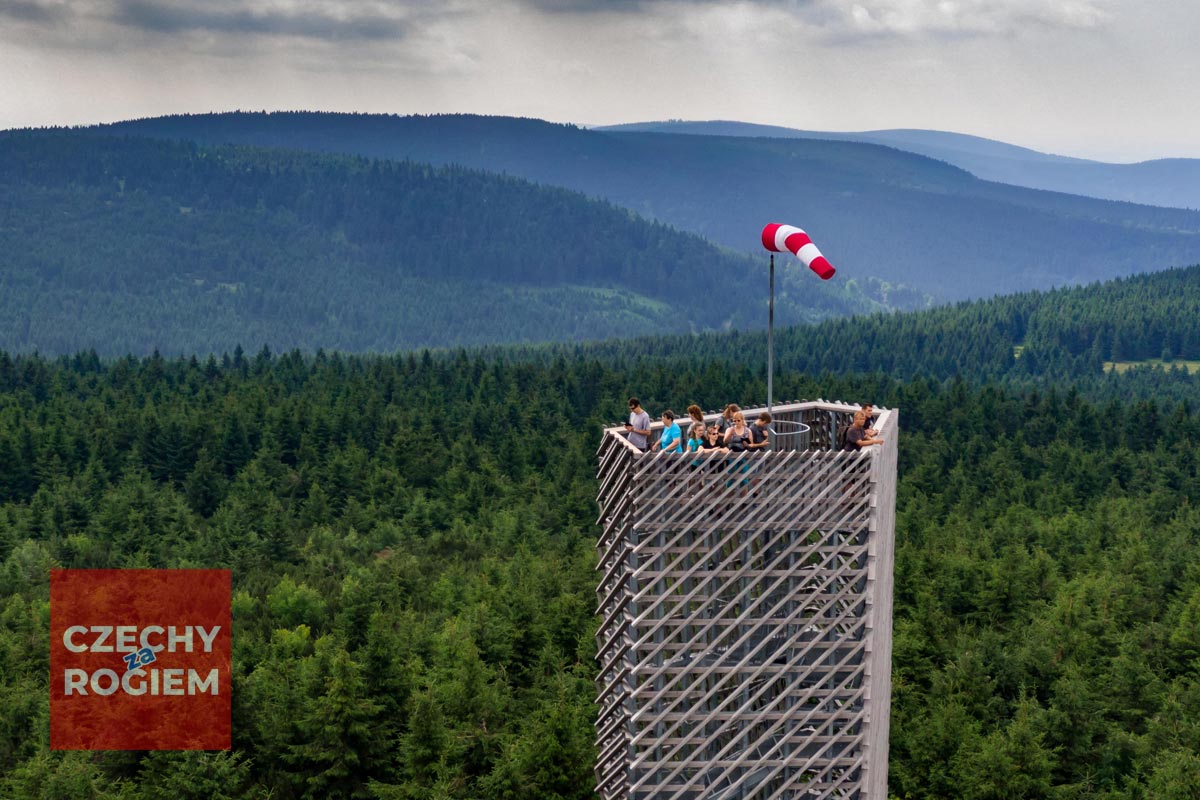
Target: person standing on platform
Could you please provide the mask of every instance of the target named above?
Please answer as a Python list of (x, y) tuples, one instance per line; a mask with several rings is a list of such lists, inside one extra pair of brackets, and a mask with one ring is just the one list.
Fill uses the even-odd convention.
[(874, 409), (872, 403), (860, 403), (860, 407), (865, 416), (865, 422), (864, 427), (868, 437), (874, 437), (878, 434), (878, 430), (873, 426), (874, 418)]
[(629, 402), (630, 415), (629, 421), (625, 426), (629, 442), (642, 452), (646, 452), (648, 448), (650, 432), (650, 417), (641, 406), (640, 401), (637, 397), (630, 397)]
[(732, 453), (740, 453), (747, 449), (750, 439), (750, 434), (742, 413), (739, 409), (733, 413), (731, 424), (726, 428), (723, 438), (724, 444)]
[(734, 425), (734, 416), (740, 412), (740, 407), (734, 403), (730, 403), (724, 409), (721, 416), (718, 420), (719, 428), (720, 433), (724, 436), (725, 432)]
[[(750, 428), (746, 425), (743, 413), (739, 410), (734, 412), (731, 426), (726, 429), (722, 440), (731, 454), (739, 455), (747, 451), (751, 442)], [(749, 485), (749, 478), (745, 477), (751, 468), (750, 459), (743, 457), (739, 463), (731, 465), (731, 470), (743, 476), (740, 481), (740, 486), (745, 487)], [(726, 489), (733, 485), (735, 478), (731, 475), (726, 481)]]
[(752, 451), (758, 451), (767, 449), (770, 445), (769, 436), (769, 426), (772, 420), (770, 413), (763, 411), (753, 425), (748, 426), (750, 434), (750, 441), (746, 444), (746, 449)]
[(675, 421), (675, 414), (669, 409), (662, 414), (663, 429), (658, 447), (663, 453), (684, 453), (681, 429)]

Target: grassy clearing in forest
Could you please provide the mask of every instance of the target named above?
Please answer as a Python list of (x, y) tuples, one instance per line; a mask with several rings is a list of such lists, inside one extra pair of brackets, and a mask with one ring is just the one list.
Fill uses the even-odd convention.
[(1132, 368), (1146, 366), (1168, 369), (1178, 366), (1184, 367), (1190, 375), (1200, 371), (1200, 361), (1194, 360), (1174, 360), (1167, 362), (1160, 359), (1147, 359), (1139, 361), (1127, 361), (1105, 362), (1103, 367), (1106, 372), (1115, 371), (1119, 373), (1123, 373)]

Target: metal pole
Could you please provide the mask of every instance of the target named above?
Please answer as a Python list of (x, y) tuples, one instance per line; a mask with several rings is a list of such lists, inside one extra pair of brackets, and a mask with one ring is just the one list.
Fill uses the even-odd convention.
[(768, 327), (768, 348), (767, 405), (768, 413), (772, 413), (773, 399), (773, 327), (774, 305), (774, 255), (773, 251), (770, 255), (770, 281)]

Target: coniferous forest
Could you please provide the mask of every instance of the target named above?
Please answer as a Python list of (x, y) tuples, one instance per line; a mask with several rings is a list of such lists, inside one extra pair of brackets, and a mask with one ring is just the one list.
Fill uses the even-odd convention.
[[(623, 418), (625, 397), (637, 393), (650, 411), (763, 402), (765, 387), (760, 337), (728, 334), (599, 345), (365, 356), (238, 349), (216, 358), (0, 355), (0, 796), (19, 798), (587, 798), (593, 796), (595, 451), (602, 427)], [(1196, 269), (1049, 296), (1062, 322), (1054, 330), (1036, 295), (797, 329), (782, 335), (775, 398), (835, 398), (901, 408), (890, 783), (893, 797), (908, 799), (1191, 798), (1200, 782), (1200, 379), (1177, 367), (1104, 374), (1089, 359), (1111, 357), (1118, 339), (1127, 358), (1159, 358), (1167, 335), (1176, 358), (1194, 358), (1187, 299), (1164, 304), (1159, 328), (1144, 298), (1185, 295)], [(233, 571), (233, 750), (207, 753), (53, 752), (48, 749), (48, 569), (55, 567), (227, 567)], [(1004, 362), (956, 348), (964, 330), (990, 341), (1001, 319), (1015, 319)], [(873, 356), (908, 360), (875, 367), (853, 355), (858, 342)], [(1015, 358), (1011, 336), (1028, 344)]]

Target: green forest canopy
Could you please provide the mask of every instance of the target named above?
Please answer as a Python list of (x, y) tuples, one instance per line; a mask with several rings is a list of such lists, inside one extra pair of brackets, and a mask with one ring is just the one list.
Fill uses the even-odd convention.
[[(81, 798), (336, 797), (419, 798), (589, 798), (594, 655), (594, 451), (601, 427), (622, 418), (625, 396), (639, 393), (650, 410), (763, 401), (762, 335), (731, 333), (596, 344), (372, 356), (234, 351), (222, 358), (99, 358), (94, 352), (56, 358), (0, 353), (0, 796)], [(899, 798), (1186, 798), (1200, 775), (1200, 456), (1199, 380), (1180, 369), (1100, 373), (1097, 358), (1196, 357), (1199, 266), (1044, 295), (1033, 293), (903, 315), (880, 315), (781, 331), (776, 396), (865, 400), (901, 409), (901, 477), (898, 499), (891, 792)], [(234, 749), (229, 753), (55, 753), (48, 750), (48, 568), (53, 567), (229, 567), (234, 575)]]
[[(507, 359), (463, 352), (386, 357), (238, 351), (222, 359), (0, 356), (0, 795), (13, 797), (165, 798), (170, 797), (587, 798), (592, 790), (594, 449), (602, 426), (621, 417), (624, 397), (639, 391), (651, 407), (759, 401), (762, 374), (736, 359), (697, 360), (685, 349), (671, 356), (664, 347), (657, 357), (614, 366), (592, 357)], [(901, 409), (901, 480), (898, 499), (891, 792), (901, 798), (1185, 797), (1200, 773), (1200, 495), (1200, 418), (1188, 403), (1092, 401), (1070, 389), (1022, 392), (993, 384), (849, 374), (818, 376), (789, 371), (778, 378), (780, 396), (866, 399)], [(49, 567), (228, 567), (234, 573), (234, 749), (227, 753), (57, 753), (49, 751), (46, 694)], [(1133, 384), (1148, 377), (1135, 371), (1112, 379)]]

